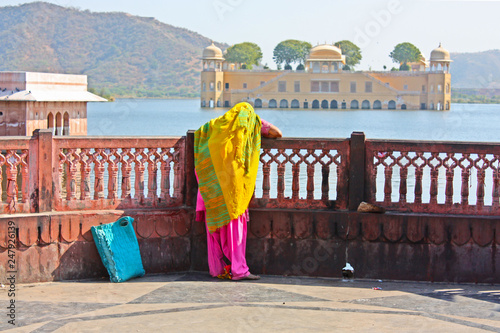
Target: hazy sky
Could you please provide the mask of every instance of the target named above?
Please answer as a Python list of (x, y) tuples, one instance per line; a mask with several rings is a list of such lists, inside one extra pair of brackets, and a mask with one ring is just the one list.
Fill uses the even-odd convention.
[[(273, 49), (281, 41), (288, 39), (296, 39), (308, 41), (314, 46), (318, 43), (330, 43), (345, 39), (351, 40), (361, 47), (363, 59), (358, 69), (367, 69), (371, 66), (373, 70), (380, 70), (384, 64), (390, 68), (394, 65), (388, 55), (398, 43), (407, 41), (416, 45), (428, 59), (431, 51), (440, 44), (451, 52), (473, 52), (500, 49), (500, 0), (483, 1), (461, 0), (310, 0), (306, 1), (292, 0), (201, 0), (197, 1), (143, 0), (47, 0), (51, 3), (99, 12), (119, 11), (141, 16), (154, 17), (162, 22), (192, 30), (216, 41), (232, 44), (247, 41), (257, 43), (262, 49), (264, 55), (263, 62), (275, 67), (272, 58)], [(0, 0), (0, 6), (15, 5), (32, 1)]]

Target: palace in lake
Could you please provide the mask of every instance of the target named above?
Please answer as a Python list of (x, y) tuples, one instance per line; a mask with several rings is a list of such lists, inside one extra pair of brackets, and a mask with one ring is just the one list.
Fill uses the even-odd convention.
[(421, 62), (409, 64), (410, 71), (348, 71), (342, 70), (345, 64), (345, 57), (339, 48), (330, 44), (317, 45), (311, 49), (305, 64), (305, 70), (244, 70), (237, 64), (225, 62), (222, 50), (213, 44), (204, 49), (202, 58), (203, 66), (201, 77), (201, 107), (230, 107), (242, 101), (249, 102), (256, 108), (348, 109), (412, 109), (449, 110), (451, 99), (451, 84), (450, 65), (451, 61), (449, 52), (440, 45), (431, 52), (429, 62), (422, 56)]

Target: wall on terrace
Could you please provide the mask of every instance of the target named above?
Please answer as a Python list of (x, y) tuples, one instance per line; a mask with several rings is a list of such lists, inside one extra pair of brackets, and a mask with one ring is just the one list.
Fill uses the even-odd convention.
[[(251, 204), (247, 249), (248, 263), (253, 273), (262, 274), (339, 277), (347, 260), (354, 266), (356, 278), (491, 283), (500, 283), (500, 251), (497, 246), (500, 241), (500, 218), (498, 212), (498, 183), (494, 181), (487, 201), (483, 190), (472, 193), (457, 190), (459, 203), (454, 202), (452, 175), (448, 172), (446, 180), (446, 202), (439, 202), (439, 177), (429, 177), (431, 202), (422, 201), (422, 187), (416, 186), (414, 197), (411, 201), (405, 187), (391, 194), (391, 182), (402, 184), (419, 182), (420, 171), (411, 176), (399, 169), (399, 177), (392, 179), (392, 168), (398, 165), (404, 170), (414, 164), (426, 175), (442, 164), (452, 171), (450, 161), (454, 159), (457, 170), (478, 170), (476, 180), (478, 188), (500, 176), (487, 168), (494, 165), (491, 156), (498, 156), (498, 145), (419, 142), (364, 141), (364, 135), (354, 133), (351, 138), (326, 140), (306, 139), (263, 140), (261, 160), (263, 173), (262, 190)], [(112, 222), (123, 216), (133, 216), (146, 273), (163, 273), (192, 270), (207, 271), (206, 232), (203, 224), (194, 221), (196, 186), (193, 169), (193, 132), (183, 138), (156, 138), (86, 139), (52, 138), (48, 132), (39, 137), (3, 139), (5, 161), (0, 160), (6, 169), (1, 206), (5, 214), (0, 215), (0, 261), (0, 282), (6, 279), (10, 254), (14, 251), (18, 283), (103, 277), (107, 277), (90, 234), (90, 226)], [(125, 188), (115, 188), (113, 176), (109, 188), (101, 186), (101, 176), (91, 177), (91, 164), (109, 160), (111, 175), (123, 157), (124, 169), (119, 183)], [(386, 214), (357, 213), (356, 208), (363, 200), (389, 208)], [(293, 181), (289, 197), (284, 176), (290, 167)], [(162, 166), (158, 169), (146, 167), (142, 160), (146, 156)], [(64, 176), (79, 181), (77, 187), (63, 186)], [(458, 179), (469, 188), (468, 173), (463, 172)], [(381, 186), (376, 182), (378, 166), (383, 169)], [(472, 167), (460, 169), (461, 162), (472, 160)], [(12, 195), (17, 182), (21, 196)], [(382, 190), (382, 198), (373, 195)], [(9, 243), (16, 246), (9, 253)], [(476, 202), (468, 202), (474, 194)]]

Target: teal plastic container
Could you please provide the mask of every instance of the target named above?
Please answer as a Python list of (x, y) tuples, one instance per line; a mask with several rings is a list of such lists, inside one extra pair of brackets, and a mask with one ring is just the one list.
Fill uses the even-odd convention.
[(145, 273), (143, 266), (137, 239), (133, 226), (133, 218), (127, 216), (121, 218), (115, 222), (107, 224), (91, 227), (92, 235), (102, 261), (110, 276), (111, 282), (123, 282), (135, 277), (142, 277)]

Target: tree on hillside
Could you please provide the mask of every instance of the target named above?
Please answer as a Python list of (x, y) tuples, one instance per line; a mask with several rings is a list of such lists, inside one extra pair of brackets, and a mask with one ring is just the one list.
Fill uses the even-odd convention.
[(245, 42), (236, 44), (228, 48), (226, 53), (224, 56), (225, 60), (232, 63), (236, 63), (241, 65), (245, 65), (246, 68), (251, 69), (253, 65), (258, 65), (260, 60), (262, 59), (262, 52), (260, 48), (257, 44), (249, 42)]
[(282, 63), (285, 63), (285, 69), (291, 69), (290, 64), (297, 62), (300, 64), (304, 64), (311, 47), (312, 47), (310, 43), (304, 41), (294, 40), (286, 40), (279, 43), (274, 49), (273, 54), (273, 58), (279, 69)]
[(346, 64), (348, 67), (348, 69), (353, 68), (358, 64), (359, 64), (362, 58), (361, 51), (359, 47), (350, 41), (346, 40), (341, 40), (343, 41), (339, 41), (334, 44), (335, 46), (340, 48), (342, 52), (342, 54), (346, 56)]
[(418, 62), (421, 58), (421, 52), (417, 47), (412, 44), (408, 42), (397, 44), (394, 49), (388, 56), (395, 62), (400, 64), (400, 70), (409, 70), (407, 63), (412, 62)]

